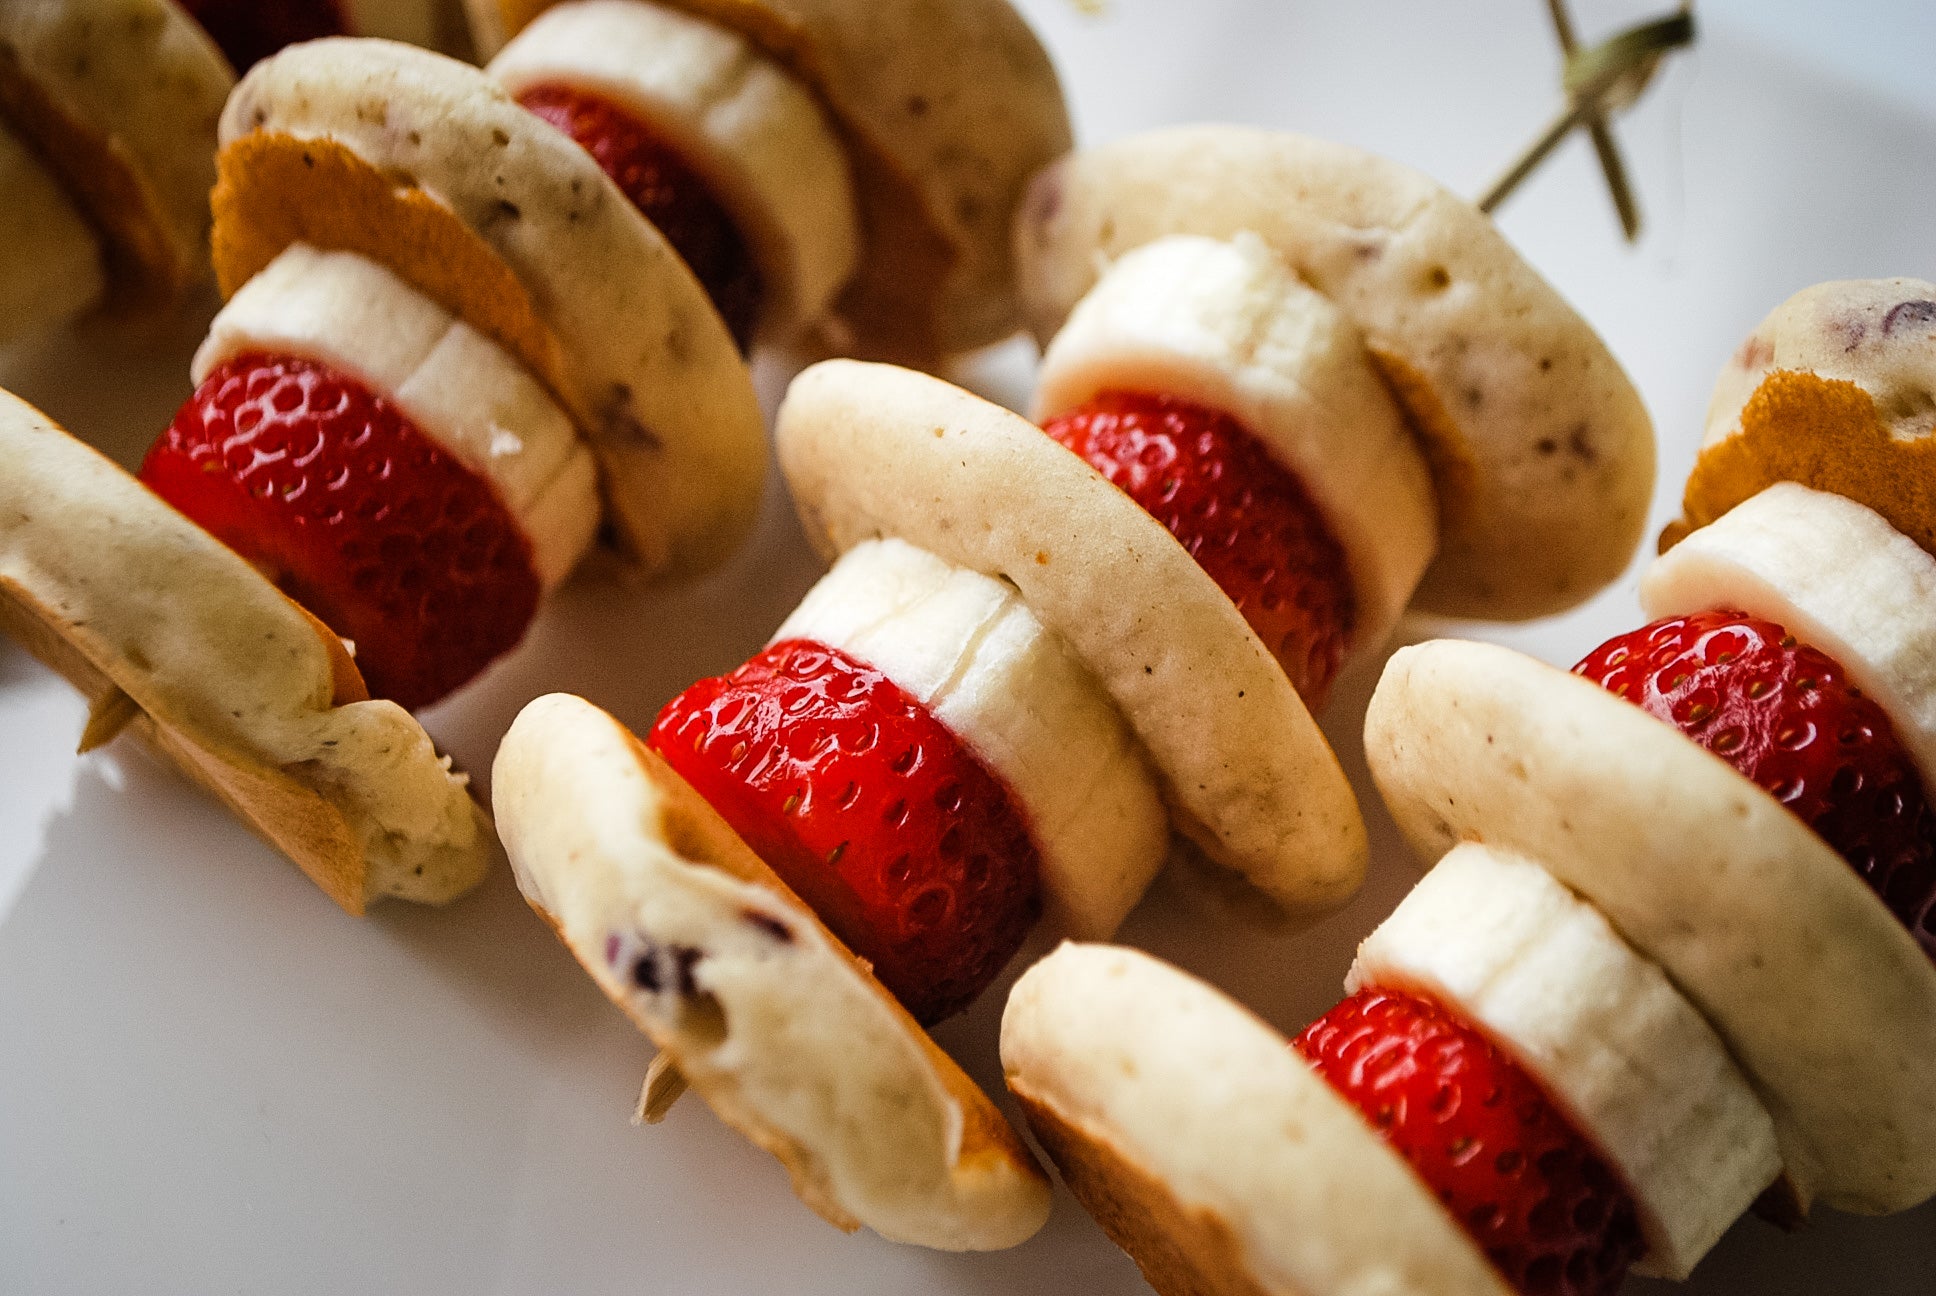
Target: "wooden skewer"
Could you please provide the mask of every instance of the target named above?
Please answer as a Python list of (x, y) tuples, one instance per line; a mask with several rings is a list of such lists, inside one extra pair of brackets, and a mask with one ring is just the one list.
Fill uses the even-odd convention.
[(77, 749), (77, 754), (84, 755), (108, 744), (140, 714), (140, 708), (129, 695), (117, 687), (109, 685), (107, 691), (91, 702), (89, 716)]
[(1632, 102), (1647, 87), (1665, 54), (1691, 43), (1696, 35), (1693, 17), (1687, 4), (1672, 15), (1628, 29), (1591, 48), (1578, 48), (1561, 0), (1547, 0), (1562, 46), (1567, 52), (1563, 81), (1568, 101), (1559, 114), (1484, 193), (1475, 204), (1489, 214), (1575, 129), (1583, 125), (1589, 128), (1627, 238), (1632, 242), (1640, 230), (1640, 213), (1607, 122), (1611, 112)]
[[(1605, 114), (1597, 104), (1591, 107), (1585, 119), (1596, 154), (1622, 226), (1624, 236), (1630, 244), (1637, 239), (1640, 228), (1640, 214), (1629, 183), (1625, 165)], [(1577, 48), (1577, 38), (1563, 0), (1548, 0), (1548, 8), (1563, 55), (1570, 61)]]
[(676, 1102), (687, 1090), (688, 1082), (666, 1052), (660, 1051), (653, 1059), (648, 1068), (639, 1103), (634, 1119), (636, 1123), (657, 1124), (664, 1120)]

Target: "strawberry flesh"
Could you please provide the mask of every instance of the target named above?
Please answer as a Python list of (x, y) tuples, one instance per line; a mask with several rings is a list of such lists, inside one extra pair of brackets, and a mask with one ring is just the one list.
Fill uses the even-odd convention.
[(1503, 1276), (1522, 1296), (1605, 1296), (1617, 1290), (1628, 1268), (1644, 1251), (1633, 1200), (1606, 1162), (1526, 1072), (1481, 1033), (1442, 1005), (1422, 997), (1373, 988), (1358, 992), (1312, 1024), (1295, 1040), (1295, 1047), (1329, 1084), (1360, 1110), (1390, 1146), (1407, 1160)]
[(1111, 391), (1048, 423), (1044, 431), (1088, 462), (1164, 525), (1217, 583), (1278, 660), (1294, 687), (1313, 709), (1321, 706), (1343, 657), (1355, 619), (1355, 600), (1344, 553), (1300, 480), (1234, 419), (1214, 409), (1165, 396)]
[(338, 634), (356, 643), (359, 665), (374, 694), (413, 709), (434, 702), (467, 681), (520, 640), (541, 596), (528, 539), (492, 487), (415, 426), (395, 405), (348, 376), (309, 360), (247, 353), (217, 367), (186, 402), (142, 464), (141, 477), (159, 496), (249, 560)]
[(877, 978), (925, 1025), (965, 1008), (1010, 959), (1040, 912), (1039, 860), (1022, 815), (1004, 786), (941, 723), (879, 671), (811, 640), (787, 640), (772, 645), (731, 674), (698, 682), (667, 705), (651, 731), (648, 742), (699, 792), (854, 953), (871, 963)]
[(1605, 642), (1574, 670), (1665, 721), (1778, 799), (1849, 862), (1931, 956), (1936, 959), (1936, 824), (1919, 774), (1882, 708), (1858, 689), (1834, 659), (1796, 640), (1775, 622), (1724, 610), (1664, 619)]
[(221, 49), (239, 75), (289, 44), (349, 32), (339, 0), (178, 0)]
[(666, 239), (704, 287), (742, 352), (749, 347), (762, 292), (761, 277), (742, 233), (693, 166), (679, 151), (624, 108), (600, 96), (558, 84), (540, 84), (525, 90), (518, 103), (577, 141)]

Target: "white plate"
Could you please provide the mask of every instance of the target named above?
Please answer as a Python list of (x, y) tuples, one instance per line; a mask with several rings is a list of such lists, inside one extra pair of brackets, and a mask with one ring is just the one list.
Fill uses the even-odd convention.
[[(656, 1130), (627, 1124), (650, 1048), (593, 989), (501, 878), (445, 912), (390, 905), (365, 922), (349, 919), (210, 802), (134, 750), (74, 761), (80, 702), (19, 651), (0, 646), (0, 1293), (408, 1292), (413, 1293), (1112, 1293), (1142, 1290), (1135, 1271), (1065, 1195), (1041, 1236), (1008, 1254), (954, 1258), (837, 1234), (793, 1200), (778, 1169), (689, 1101)], [(1622, 248), (1584, 145), (1574, 142), (1504, 213), (1511, 237), (1606, 334), (1645, 392), (1664, 443), (1657, 517), (1668, 516), (1691, 458), (1711, 377), (1752, 323), (1793, 289), (1832, 276), (1936, 273), (1929, 250), (1936, 206), (1936, 93), (1926, 75), (1936, 27), (1925, 5), (1869, 14), (1736, 0), (1704, 7), (1704, 42), (1620, 129), (1652, 224), (1639, 250)], [(1023, 4), (1055, 52), (1087, 140), (1187, 119), (1230, 119), (1297, 128), (1375, 148), (1474, 192), (1555, 108), (1557, 62), (1541, 6), (1525, 0), (1473, 3), (1114, 2), (1099, 20), (1060, 0)], [(757, 646), (817, 574), (777, 498), (755, 545), (728, 571), (698, 588), (648, 598), (581, 583), (565, 592), (516, 656), (428, 720), (439, 739), (478, 772), (521, 702), (550, 688), (580, 691), (639, 727), (683, 684), (734, 665)], [(1370, 885), (1349, 910), (1297, 937), (1239, 928), (1190, 898), (1160, 887), (1124, 935), (1225, 985), (1289, 1031), (1333, 1002), (1353, 946), (1416, 877), (1364, 781), (1356, 731), (1370, 674), (1342, 688), (1329, 725), (1372, 813), (1376, 855)], [(1828, 1216), (1799, 1238), (1744, 1222), (1685, 1290), (1709, 1296), (1837, 1291), (1926, 1296), (1936, 1265), (1936, 1208), (1880, 1222)], [(66, 338), (0, 364), (0, 380), (133, 461), (186, 395), (190, 327), (140, 362)], [(1640, 620), (1630, 578), (1575, 615), (1497, 636), (1560, 664)], [(999, 989), (941, 1035), (992, 1086)], [(1645, 10), (1576, 0), (1589, 32)], [(1013, 396), (1026, 374), (1012, 355), (978, 377)]]

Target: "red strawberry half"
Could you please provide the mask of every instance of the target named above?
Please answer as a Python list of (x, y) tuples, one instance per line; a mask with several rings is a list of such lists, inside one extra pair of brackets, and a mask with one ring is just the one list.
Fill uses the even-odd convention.
[(1010, 959), (1040, 912), (1039, 861), (1025, 823), (1005, 788), (949, 731), (879, 671), (814, 642), (794, 640), (773, 644), (731, 675), (700, 681), (669, 703), (650, 732), (649, 743), (694, 787), (923, 1023), (935, 1022), (966, 1006)]
[(289, 44), (349, 32), (339, 0), (179, 0), (222, 50), (238, 75)]
[(1853, 685), (1836, 661), (1797, 640), (1776, 623), (1730, 611), (1713, 611), (1659, 621), (1605, 642), (1574, 670), (1666, 721), (1780, 800), (1851, 864), (1932, 956), (1936, 959), (1936, 825), (1917, 768), (1899, 742), (1884, 710)]
[(521, 105), (571, 137), (591, 155), (648, 220), (657, 227), (706, 290), (743, 353), (749, 345), (761, 295), (761, 277), (740, 230), (691, 164), (672, 146), (626, 110), (600, 96), (560, 85), (533, 85), (518, 97)]
[(1421, 997), (1369, 988), (1342, 1002), (1299, 1035), (1294, 1046), (1331, 1085), (1359, 1109), (1455, 1216), (1505, 1279), (1524, 1296), (1605, 1296), (1618, 1288), (1627, 1269), (1644, 1251), (1633, 1200), (1597, 1151), (1552, 1104), (1536, 1082), (1486, 1037), (1442, 1006)]
[(255, 564), (338, 634), (355, 642), (360, 667), (373, 693), (412, 708), (430, 704), (465, 682), (521, 639), (541, 595), (528, 541), (489, 483), (444, 451), (390, 402), (342, 374), (311, 361), (251, 354), (230, 359), (207, 377), (146, 456), (140, 476), (158, 495)]
[(1171, 531), (1240, 610), (1310, 706), (1321, 707), (1344, 653), (1354, 623), (1355, 601), (1344, 553), (1300, 481), (1233, 419), (1213, 409), (1163, 396), (1109, 391), (1044, 426), (1047, 433), (1087, 461)]

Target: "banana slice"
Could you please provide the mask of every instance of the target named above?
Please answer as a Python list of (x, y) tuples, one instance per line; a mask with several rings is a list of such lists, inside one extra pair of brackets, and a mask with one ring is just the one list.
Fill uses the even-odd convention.
[(1047, 919), (1058, 932), (1098, 940), (1113, 932), (1144, 892), (1168, 853), (1168, 819), (1146, 757), (1108, 695), (1062, 640), (1039, 621), (1012, 586), (953, 564), (898, 539), (866, 542), (847, 552), (775, 633), (775, 640), (801, 637), (835, 648), (878, 668), (964, 742), (1005, 783), (1024, 813), (1041, 858)]
[(1243, 231), (1227, 241), (1182, 234), (1160, 239), (1121, 256), (1080, 302), (1044, 354), (1034, 415), (1042, 423), (1113, 389), (1161, 393), (1209, 406), (1232, 416), (1307, 488), (1345, 551), (1359, 607), (1352, 648), (1376, 646), (1386, 640), (1438, 548), (1438, 507), (1428, 467), (1354, 325), (1330, 301), (1305, 285), (1259, 237)]
[(29, 149), (0, 121), (0, 212), (0, 345), (75, 317), (100, 301), (106, 291), (106, 275), (99, 241), (64, 192)]
[(594, 463), (567, 416), (525, 369), (500, 347), (377, 263), (353, 253), (323, 251), (294, 243), (238, 291), (216, 318), (193, 362), (191, 373), (197, 385), (224, 361), (247, 352), (295, 355), (340, 369), (390, 399), (444, 448), (491, 482), (526, 532), (541, 581), (548, 590), (561, 582), (590, 546), (601, 514)]
[(856, 266), (860, 241), (856, 202), (845, 149), (818, 102), (802, 84), (732, 30), (640, 0), (579, 0), (547, 10), (500, 52), (486, 69), (515, 97), (538, 84), (564, 84), (609, 98), (654, 128), (698, 169), (749, 241), (763, 275), (761, 334), (782, 338), (824, 314)]
[(1640, 601), (1652, 619), (1725, 607), (1776, 621), (1802, 641), (1831, 656), (1886, 712), (1929, 787), (1936, 787), (1936, 560), (1873, 510), (1849, 499), (1791, 482), (1775, 483), (1663, 554), (1643, 576)]
[(1345, 985), (1350, 993), (1367, 986), (1418, 990), (1455, 1007), (1527, 1067), (1619, 1172), (1635, 1198), (1649, 1251), (1640, 1271), (1681, 1280), (1781, 1170), (1772, 1120), (1712, 1029), (1658, 967), (1630, 949), (1596, 908), (1580, 900), (1537, 864), (1478, 843), (1456, 846), (1361, 946)]

